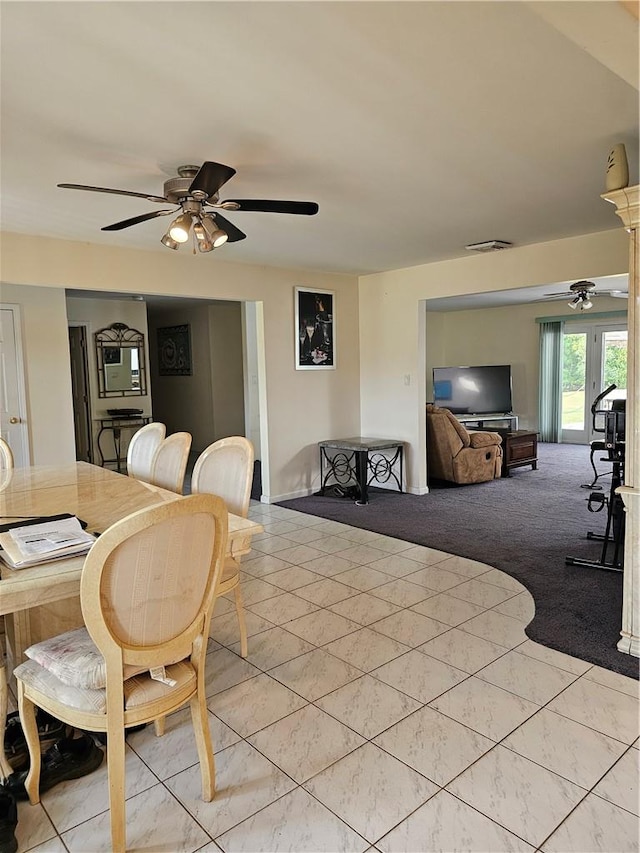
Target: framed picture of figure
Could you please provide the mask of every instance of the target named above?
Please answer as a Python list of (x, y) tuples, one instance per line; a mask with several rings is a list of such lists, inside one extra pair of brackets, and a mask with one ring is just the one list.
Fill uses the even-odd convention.
[(335, 339), (335, 317), (334, 292), (309, 289), (301, 287), (295, 287), (295, 366), (297, 370), (319, 370), (336, 369)]

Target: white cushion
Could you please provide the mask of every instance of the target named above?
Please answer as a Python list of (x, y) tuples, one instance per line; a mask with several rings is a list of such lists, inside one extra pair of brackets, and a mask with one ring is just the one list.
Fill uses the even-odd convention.
[[(104, 658), (94, 643), (85, 627), (81, 627), (35, 644), (26, 649), (25, 655), (53, 674), (60, 681), (68, 686), (91, 690), (101, 689), (106, 686), (106, 670)], [(144, 668), (125, 665), (124, 670), (125, 680), (145, 670)]]
[[(84, 689), (71, 686), (62, 682), (55, 675), (31, 659), (17, 666), (14, 672), (15, 676), (31, 687), (62, 703), (78, 710), (99, 714), (106, 714), (106, 689)], [(129, 679), (124, 684), (125, 710), (140, 706), (181, 688), (192, 681), (194, 690), (196, 677), (193, 665), (187, 660), (166, 667), (166, 675), (177, 682), (175, 687), (171, 687), (161, 682), (153, 680), (147, 672)]]

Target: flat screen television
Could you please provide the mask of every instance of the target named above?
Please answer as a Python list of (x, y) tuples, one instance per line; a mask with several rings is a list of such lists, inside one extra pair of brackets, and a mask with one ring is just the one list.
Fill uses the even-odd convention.
[(511, 365), (491, 365), (489, 366), (475, 366), (441, 367), (433, 368), (434, 401), (436, 405), (449, 409), (453, 414), (510, 414), (512, 409)]

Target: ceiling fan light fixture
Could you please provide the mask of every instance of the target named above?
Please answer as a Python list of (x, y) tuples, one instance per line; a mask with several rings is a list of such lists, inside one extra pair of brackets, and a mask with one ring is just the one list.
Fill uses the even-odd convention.
[(179, 243), (174, 240), (167, 231), (161, 239), (161, 243), (168, 248), (175, 250), (179, 249)]
[(192, 216), (188, 213), (181, 213), (170, 225), (168, 233), (173, 240), (178, 243), (185, 243), (189, 238), (189, 234), (192, 223)]
[(194, 223), (193, 230), (196, 243), (199, 251), (203, 253), (212, 251), (214, 247), (209, 239), (200, 219), (198, 221)]
[(219, 228), (217, 223), (212, 215), (205, 215), (202, 219), (202, 224), (207, 235), (214, 248), (216, 248), (224, 244), (228, 239), (228, 234)]
[(588, 310), (594, 306), (586, 291), (581, 291), (567, 304), (571, 309), (575, 310), (579, 307), (581, 311)]

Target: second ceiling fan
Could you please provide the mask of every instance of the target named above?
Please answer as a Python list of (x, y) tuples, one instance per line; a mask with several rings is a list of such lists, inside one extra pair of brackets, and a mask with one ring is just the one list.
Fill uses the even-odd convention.
[(568, 292), (561, 293), (547, 294), (542, 301), (563, 299), (570, 298), (568, 305), (573, 309), (588, 310), (593, 307), (592, 299), (601, 296), (608, 296), (622, 298), (628, 298), (628, 292), (620, 290), (597, 290), (595, 283), (586, 280), (582, 280), (570, 285)]
[(231, 167), (208, 160), (200, 166), (187, 165), (177, 168), (178, 176), (167, 180), (163, 187), (163, 195), (159, 196), (131, 191), (67, 183), (60, 183), (57, 187), (137, 197), (152, 202), (176, 204), (177, 208), (156, 210), (105, 226), (100, 230), (107, 231), (118, 231), (160, 216), (178, 214), (161, 239), (164, 246), (176, 250), (192, 236), (200, 252), (209, 252), (227, 242), (236, 242), (246, 238), (245, 234), (217, 211), (232, 211), (267, 212), (301, 215), (314, 215), (320, 210), (316, 202), (249, 199), (230, 199), (219, 201), (219, 190), (237, 171)]

